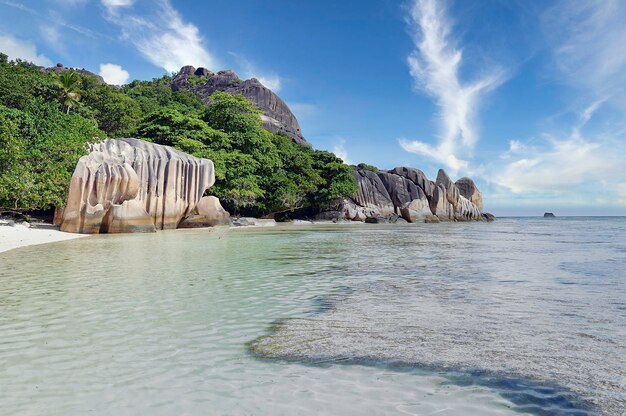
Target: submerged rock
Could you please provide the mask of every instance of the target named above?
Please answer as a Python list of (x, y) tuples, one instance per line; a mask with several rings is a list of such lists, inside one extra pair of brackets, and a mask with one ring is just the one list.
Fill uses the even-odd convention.
[(60, 229), (67, 232), (88, 233), (152, 232), (158, 229), (170, 229), (177, 228), (182, 219), (193, 213), (204, 193), (215, 182), (213, 162), (209, 160), (194, 157), (169, 147), (131, 138), (121, 139), (108, 139), (92, 146), (89, 155), (81, 157), (72, 176), (66, 205), (63, 210)]

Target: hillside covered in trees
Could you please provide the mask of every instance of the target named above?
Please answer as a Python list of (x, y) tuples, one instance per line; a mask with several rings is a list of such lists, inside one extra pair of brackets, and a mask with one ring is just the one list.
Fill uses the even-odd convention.
[(306, 208), (321, 209), (344, 197), (354, 195), (357, 189), (351, 169), (332, 153), (297, 144), (285, 135), (270, 132), (262, 128), (260, 112), (251, 101), (242, 96), (219, 92), (212, 93), (208, 105), (186, 90), (173, 91), (170, 85), (172, 77), (168, 75), (149, 81), (135, 81), (120, 88), (101, 83), (96, 77), (69, 70), (58, 72), (46, 72), (40, 67), (21, 61), (8, 61), (7, 56), (0, 53), (0, 207), (18, 210), (49, 209), (64, 204), (68, 184), (77, 160), (87, 152), (88, 144), (110, 137), (135, 137), (176, 148), (193, 155), (213, 160), (216, 170), (216, 184), (209, 192), (218, 197), (230, 212), (251, 215), (263, 215), (274, 212)]

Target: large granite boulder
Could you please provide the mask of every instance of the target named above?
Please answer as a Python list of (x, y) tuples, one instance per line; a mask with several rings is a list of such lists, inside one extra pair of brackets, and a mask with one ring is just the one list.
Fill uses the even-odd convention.
[(303, 136), (298, 121), (284, 101), (268, 88), (256, 79), (242, 80), (232, 70), (225, 70), (214, 73), (204, 68), (195, 68), (191, 66), (185, 66), (176, 74), (171, 83), (171, 87), (174, 91), (183, 90), (191, 91), (203, 101), (208, 103), (210, 95), (217, 91), (222, 91), (233, 94), (241, 94), (255, 103), (262, 112), (263, 127), (270, 131), (282, 133), (288, 136), (297, 144), (310, 145)]
[(431, 198), (433, 194), (434, 189), (433, 183), (426, 176), (421, 170), (415, 168), (405, 167), (397, 167), (389, 171), (389, 173), (395, 174), (403, 177), (409, 180), (422, 189), (427, 198)]
[(211, 227), (221, 225), (230, 225), (230, 215), (222, 206), (218, 198), (214, 196), (204, 196), (200, 200), (192, 211), (192, 213), (183, 219), (178, 226), (178, 228), (192, 228)]
[(196, 208), (204, 193), (215, 182), (213, 162), (209, 160), (197, 158), (171, 148), (131, 138), (121, 139), (109, 139), (91, 146), (91, 152), (86, 156), (81, 157), (72, 176), (66, 205), (63, 211), (60, 227), (62, 231), (80, 233), (150, 232), (159, 229), (170, 229), (177, 228), (182, 219), (190, 215)]
[(424, 191), (413, 182), (404, 177), (388, 172), (380, 171), (378, 175), (389, 194), (395, 209), (395, 212), (399, 212), (400, 208), (416, 199), (420, 199), (425, 196)]
[(431, 211), (428, 199), (427, 199), (424, 194), (423, 198), (415, 199), (408, 203), (403, 206), (400, 211), (402, 217), (408, 222), (413, 222), (424, 221), (433, 215)]
[(483, 211), (483, 202), (482, 193), (478, 189), (473, 180), (467, 177), (463, 177), (455, 182), (455, 184), (459, 191), (460, 195), (464, 197), (473, 203), (479, 210)]
[(436, 181), (430, 181), (420, 169), (398, 167), (388, 171), (379, 171), (375, 173), (364, 169), (356, 168), (354, 175), (359, 188), (358, 194), (354, 198), (343, 201), (343, 212), (345, 218), (357, 221), (380, 222), (385, 218), (390, 218), (399, 216), (408, 222), (471, 221), (491, 221), (495, 218), (490, 214), (483, 214), (482, 195), (472, 180), (468, 178), (461, 178), (456, 183), (451, 180), (444, 170), (439, 170)]
[(384, 185), (381, 179), (376, 173), (366, 170), (359, 170), (354, 171), (354, 176), (359, 189), (354, 199), (355, 204), (362, 208), (367, 217), (374, 216), (389, 216), (395, 213), (395, 208), (388, 191)]

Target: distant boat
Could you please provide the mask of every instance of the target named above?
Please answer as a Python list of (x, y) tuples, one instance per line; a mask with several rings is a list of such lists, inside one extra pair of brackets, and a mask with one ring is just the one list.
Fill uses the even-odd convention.
[(547, 212), (543, 214), (544, 218), (555, 218), (555, 215), (554, 214), (550, 212)]

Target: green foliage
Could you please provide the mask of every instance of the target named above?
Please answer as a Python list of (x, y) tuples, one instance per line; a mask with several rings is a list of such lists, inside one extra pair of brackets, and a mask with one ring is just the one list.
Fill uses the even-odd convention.
[[(18, 209), (43, 209), (64, 204), (68, 184), (78, 158), (86, 153), (88, 144), (109, 137), (137, 137), (160, 144), (172, 146), (195, 156), (211, 159), (215, 163), (216, 183), (208, 192), (218, 197), (230, 212), (257, 215), (304, 208), (322, 208), (356, 192), (356, 186), (350, 169), (331, 153), (315, 151), (308, 147), (295, 144), (286, 136), (263, 130), (259, 111), (253, 103), (241, 95), (215, 92), (205, 104), (190, 91), (173, 91), (169, 84), (173, 79), (168, 75), (148, 81), (135, 81), (120, 88), (98, 82), (96, 77), (80, 74), (72, 70), (55, 73), (45, 73), (38, 67), (21, 61), (9, 62), (6, 55), (0, 54), (0, 206)], [(202, 84), (207, 80), (196, 76), (190, 85)]]
[(320, 174), (325, 181), (323, 185), (319, 187), (318, 191), (313, 197), (312, 204), (315, 206), (327, 206), (333, 203), (338, 199), (345, 196), (353, 196), (359, 190), (353, 176), (351, 167), (343, 163), (343, 161), (332, 153), (325, 151), (314, 151), (313, 156), (314, 161), (313, 166)]
[(73, 70), (67, 70), (58, 74), (58, 79), (55, 81), (59, 90), (58, 94), (61, 103), (65, 109), (66, 113), (69, 114), (70, 110), (78, 105), (82, 97), (83, 92), (80, 89), (80, 83), (81, 79), (79, 74)]
[(70, 178), (77, 161), (87, 150), (87, 143), (103, 139), (103, 135), (92, 122), (74, 114), (67, 115), (60, 112), (55, 104), (41, 100), (29, 107), (28, 112), (0, 106), (0, 143), (3, 149), (0, 153), (0, 206), (9, 207), (16, 209), (45, 209), (50, 207), (63, 205)]
[(95, 118), (99, 128), (105, 132), (110, 137), (130, 137), (135, 134), (139, 121), (142, 115), (140, 104), (120, 90), (106, 84), (100, 83), (94, 76), (83, 76), (81, 88), (83, 92), (81, 113), (88, 118)]
[(182, 140), (193, 140), (202, 144), (207, 148), (216, 150), (221, 149), (227, 149), (230, 147), (228, 137), (226, 133), (211, 128), (203, 121), (193, 116), (185, 115), (174, 109), (166, 109), (158, 110), (148, 115), (142, 119), (137, 130), (138, 137), (143, 138), (147, 138), (156, 143), (171, 146), (178, 146), (178, 142)]
[(234, 95), (219, 91), (212, 94), (210, 98), (210, 104), (203, 115), (203, 119), (212, 127), (216, 129), (231, 133), (248, 133), (257, 131), (261, 126), (260, 112), (253, 103), (242, 95)]
[(205, 104), (198, 99), (193, 93), (186, 91), (173, 91), (168, 84), (172, 81), (171, 77), (167, 75), (161, 78), (156, 78), (151, 81), (134, 81), (129, 84), (122, 87), (122, 92), (126, 95), (134, 100), (140, 106), (142, 114), (148, 114), (161, 109), (166, 108), (174, 109), (183, 114), (190, 115), (200, 115), (206, 108)]
[(199, 86), (204, 85), (208, 81), (208, 77), (206, 76), (200, 76), (193, 74), (191, 74), (187, 79), (187, 83), (192, 86)]
[(370, 171), (376, 173), (380, 170), (376, 167), (375, 166), (364, 163), (360, 163), (356, 166), (360, 169)]

